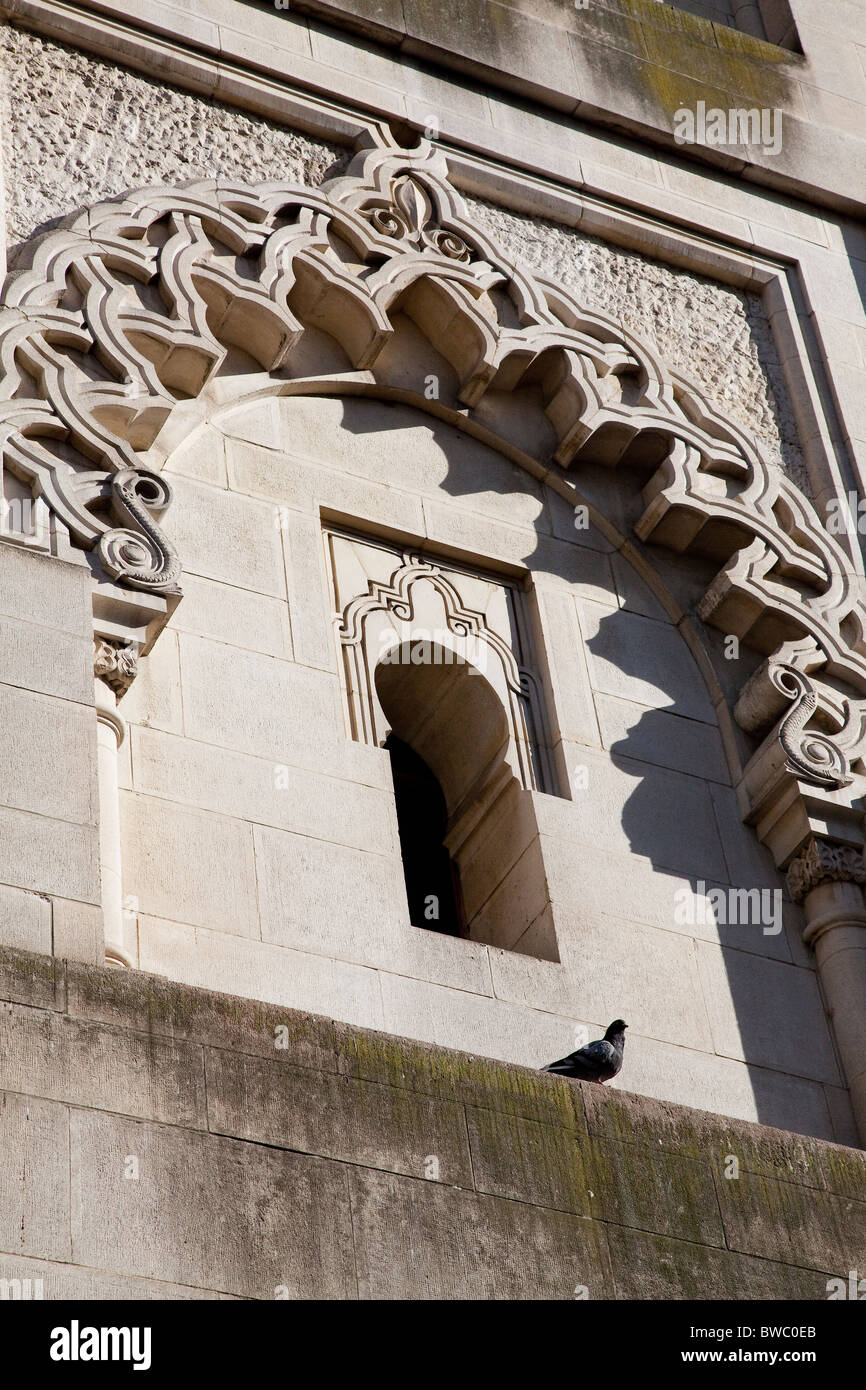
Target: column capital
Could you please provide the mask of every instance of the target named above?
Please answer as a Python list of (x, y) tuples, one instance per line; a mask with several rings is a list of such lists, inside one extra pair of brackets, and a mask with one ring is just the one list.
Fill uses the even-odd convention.
[(862, 851), (849, 845), (840, 844), (814, 837), (791, 862), (787, 872), (787, 886), (792, 897), (797, 903), (802, 902), (811, 891), (823, 884), (833, 882), (860, 884), (866, 883), (866, 860)]
[(113, 640), (97, 635), (94, 639), (94, 675), (100, 679), (120, 698), (130, 686), (137, 673), (138, 665), (138, 644), (133, 641)]

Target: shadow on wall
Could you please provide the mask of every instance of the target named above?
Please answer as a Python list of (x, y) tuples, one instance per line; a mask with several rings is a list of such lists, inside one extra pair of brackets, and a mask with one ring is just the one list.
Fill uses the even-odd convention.
[[(583, 605), (584, 632), (606, 752), (586, 748), (587, 786), (571, 791), (580, 842), (602, 851), (595, 861), (604, 868), (604, 849), (648, 860), (658, 879), (670, 878), (669, 906), (663, 889), (653, 888), (653, 905), (643, 904), (627, 884), (613, 881), (604, 913), (695, 939), (701, 985), (693, 1004), (711, 1051), (725, 1059), (746, 1059), (759, 1122), (802, 1132), (833, 1133), (826, 1086), (831, 1086), (844, 1124), (846, 1102), (811, 958), (799, 938), (798, 911), (784, 899), (784, 880), (750, 828), (742, 825), (707, 687), (682, 637), (634, 570), (616, 556), (619, 597), (612, 593), (607, 604), (588, 599)], [(381, 431), (390, 410), (395, 432), (426, 424), (442, 443), (448, 471), (428, 487), (468, 501), (484, 492), (486, 516), (498, 510), (492, 497), (537, 496), (536, 545), (520, 559), (530, 571), (568, 581), (587, 594), (587, 553), (610, 556), (611, 548), (596, 532), (568, 535), (568, 544), (551, 544), (550, 506), (567, 514), (567, 504), (545, 491), (515, 464), (412, 408), (346, 397), (341, 426), (352, 435)], [(625, 468), (613, 470), (580, 463), (580, 490), (628, 537), (641, 510), (640, 490), (647, 476)], [(707, 575), (662, 556), (659, 565), (678, 587), (677, 600), (687, 609), (704, 590)], [(621, 1003), (621, 1010), (640, 1034), (641, 993)], [(639, 989), (657, 997), (674, 986), (672, 980), (645, 978)], [(730, 670), (718, 672), (722, 684), (733, 685)], [(580, 970), (580, 958), (571, 947), (572, 967)], [(628, 978), (641, 980), (639, 963)], [(567, 535), (561, 515), (557, 535)], [(744, 667), (756, 658), (744, 652)]]
[[(841, 1087), (842, 1082), (811, 956), (802, 942), (800, 913), (788, 899), (783, 878), (750, 827), (742, 824), (705, 686), (688, 650), (675, 628), (619, 609), (602, 618), (587, 643), (599, 685), (608, 687), (625, 679), (632, 690), (654, 689), (659, 707), (642, 711), (636, 706), (608, 700), (606, 744), (614, 768), (635, 783), (619, 814), (631, 853), (648, 859), (658, 874), (682, 876), (670, 885), (670, 919), (656, 924), (695, 938), (701, 994), (694, 1007), (706, 1011), (713, 1049), (720, 1057), (745, 1057), (759, 1121), (772, 1126), (809, 1132), (834, 1132), (825, 1086)], [(647, 990), (668, 991), (673, 981), (647, 980)], [(847, 1105), (839, 1093), (840, 1112)]]

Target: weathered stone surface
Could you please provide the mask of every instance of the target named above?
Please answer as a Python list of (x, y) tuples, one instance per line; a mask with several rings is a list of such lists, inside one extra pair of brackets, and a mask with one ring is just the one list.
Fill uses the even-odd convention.
[(92, 703), (92, 640), (61, 630), (37, 625), (33, 622), (0, 616), (0, 681), (10, 686), (15, 686), (87, 705)]
[(232, 752), (216, 746), (142, 728), (133, 730), (135, 790), (216, 813), (230, 803), (235, 815), (256, 824), (379, 854), (395, 852), (397, 840), (393, 798), (381, 790), (258, 757)]
[[(186, 736), (274, 760), (274, 764), (322, 768), (321, 745), (335, 742), (341, 726), (336, 677), (328, 674), (191, 636), (181, 636), (185, 728)], [(238, 689), (256, 693), (255, 701), (238, 699)]]
[[(20, 1095), (0, 1092), (0, 1249), (19, 1255), (38, 1254), (63, 1261), (70, 1256), (69, 1210), (68, 1113), (65, 1106)], [(5, 1277), (4, 1259), (0, 1254), (0, 1278)]]
[[(278, 1287), (287, 1287), (291, 1299), (353, 1297), (351, 1228), (344, 1166), (338, 1164), (184, 1129), (141, 1123), (93, 1111), (71, 1112), (72, 1209), (73, 1251), (78, 1263), (173, 1283), (192, 1284), (259, 1299), (275, 1298)], [(124, 1177), (128, 1155), (138, 1159), (138, 1179)]]
[[(65, 970), (67, 1010), (74, 1017), (127, 1028), (152, 1037), (179, 1039), (210, 1047), (273, 1058), (277, 1037), (285, 1037), (292, 1067), (310, 1067), (320, 1071), (337, 1071), (337, 1037), (334, 1022), (317, 1016), (209, 990), (193, 988), (144, 973), (91, 968), (69, 962)], [(1, 966), (6, 955), (0, 955)]]
[(52, 906), (47, 898), (38, 894), (0, 885), (0, 941), (3, 945), (31, 952), (51, 953), (52, 933)]
[(563, 1052), (563, 1040), (571, 1039), (574, 1029), (570, 1020), (537, 1011), (530, 1012), (500, 1000), (481, 996), (469, 996), (465, 992), (380, 972), (384, 1028), (402, 1037), (412, 1036), (441, 1045), (446, 1037), (462, 1051), (528, 1066), (538, 1066)]
[(41, 894), (93, 902), (97, 901), (99, 889), (96, 828), (19, 810), (0, 807), (0, 882)]
[[(592, 748), (572, 748), (574, 792), (571, 802), (550, 797), (537, 798), (540, 831), (576, 846), (603, 858), (588, 860), (597, 866), (609, 852), (649, 859), (654, 869), (665, 876), (686, 874), (725, 881), (727, 874), (708, 784), (698, 778), (616, 755), (615, 759)], [(611, 881), (606, 874), (596, 873), (603, 892), (611, 893)]]
[(518, 1066), (512, 1066), (480, 1057), (367, 1030), (359, 1031), (338, 1025), (337, 1033), (340, 1052), (340, 1069), (347, 1074), (446, 1099), (460, 1099), (475, 1107), (494, 1108), (500, 1113), (545, 1123), (567, 1130), (585, 1129), (580, 1091), (576, 1088), (551, 1086), (547, 1077)]
[(697, 948), (704, 997), (707, 1003), (715, 1050), (719, 1055), (745, 1056), (755, 1064), (781, 1069), (838, 1085), (840, 1079), (832, 1042), (825, 1025), (825, 1015), (816, 974), (798, 966), (755, 958), (749, 953), (701, 942)]
[(730, 784), (730, 774), (718, 731), (704, 722), (670, 713), (663, 709), (648, 709), (632, 702), (601, 694), (596, 700), (604, 747), (615, 753), (620, 752), (631, 758), (726, 784)]
[(184, 597), (172, 619), (173, 626), (179, 630), (244, 648), (257, 650), (282, 659), (292, 654), (288, 615), (284, 604), (278, 600), (229, 585), (187, 574), (184, 578)]
[(0, 763), (3, 767), (0, 801), (8, 806), (84, 825), (94, 825), (97, 818), (97, 799), (95, 758), (96, 720), (90, 707), (0, 684)]
[(695, 1241), (706, 1246), (725, 1246), (725, 1234), (714, 1197), (712, 1173), (707, 1165), (661, 1152), (638, 1151), (627, 1146), (589, 1138), (584, 1159), (592, 1194), (590, 1214), (608, 1221), (618, 1221), (628, 1226)]
[(591, 1187), (587, 1172), (587, 1140), (580, 1132), (467, 1105), (466, 1112), (476, 1190), (480, 1192), (586, 1216), (594, 1214)]
[(123, 794), (124, 867), (127, 896), (135, 902), (135, 910), (148, 915), (165, 916), (173, 910), (197, 925), (232, 931), (234, 935), (259, 936), (251, 826), (241, 821), (209, 814), (153, 798)]
[(589, 1133), (623, 1144), (651, 1145), (661, 1150), (693, 1158), (708, 1157), (716, 1174), (722, 1173), (729, 1155), (736, 1157), (741, 1169), (800, 1187), (814, 1187), (846, 1197), (863, 1199), (865, 1170), (863, 1155), (858, 1151), (762, 1125), (758, 1126), (647, 1098), (621, 1093), (614, 1089), (580, 1085)]
[(162, 1120), (179, 1125), (200, 1126), (205, 1124), (204, 1068), (200, 1048), (186, 1042), (152, 1038), (42, 1011), (4, 1002), (0, 1008), (1, 1047), (0, 1052), (0, 1087), (8, 1090)]
[(287, 1012), (301, 1008), (345, 1020), (361, 1027), (382, 1027), (382, 1003), (378, 971), (323, 955), (298, 951), (236, 936), (222, 930), (207, 930), (143, 915), (139, 920), (139, 946), (141, 967), (193, 986), (220, 989), (245, 999), (256, 999), (283, 1006)]
[(607, 1234), (617, 1299), (668, 1301), (672, 1299), (753, 1301), (758, 1300), (793, 1300), (812, 1301), (827, 1298), (827, 1274), (822, 1272), (750, 1257), (720, 1249), (615, 1226), (607, 1226)]
[[(611, 610), (583, 600), (580, 604), (582, 634), (589, 653), (588, 660), (595, 688), (605, 694), (655, 710), (660, 709), (694, 720), (715, 724), (715, 717), (705, 685), (694, 661), (679, 632), (672, 627), (621, 609)], [(616, 751), (628, 757), (631, 750), (621, 744)]]
[[(205, 1297), (571, 1299), (584, 1287), (590, 1298), (825, 1298), (827, 1278), (861, 1264), (866, 1237), (866, 1156), (854, 1150), (354, 1028), (129, 972), (69, 962), (61, 972), (62, 996), (30, 986), (30, 1007), (3, 1004), (0, 1085), (16, 1094), (0, 1096), (0, 1166), (9, 1188), (0, 1212), (0, 1278), (43, 1278), (45, 1296), (165, 1298)], [(0, 996), (26, 992), (27, 981), (54, 980), (57, 962), (22, 952), (0, 951)], [(737, 1179), (723, 1175), (731, 1153), (741, 1162)], [(207, 1116), (204, 1112), (203, 1048), (207, 1055)], [(286, 1047), (274, 1047), (283, 1023)]]
[(283, 1059), (287, 1053), (275, 1049), (272, 1061), (229, 1053), (223, 1049), (208, 1049), (206, 1055), (209, 1103), (209, 1126), (214, 1132), (417, 1177), (425, 1177), (425, 1166), (432, 1157), (436, 1163), (437, 1180), (452, 1186), (472, 1188), (472, 1171), (462, 1108), (453, 1102), (423, 1097), (402, 1088), (365, 1082), (340, 1074), (323, 1075), (296, 1069)]
[(573, 1299), (578, 1285), (588, 1288), (591, 1299), (609, 1297), (610, 1281), (604, 1235), (596, 1224), (571, 1214), (489, 1196), (450, 1191), (433, 1183), (356, 1169), (351, 1173), (352, 1217), (358, 1253), (358, 1289), (361, 1299)]
[(0, 1000), (45, 1009), (63, 1010), (65, 1006), (65, 967), (62, 961), (48, 954), (36, 953), (29, 950), (10, 948), (4, 945), (0, 950)]
[(233, 1296), (216, 1292), (199, 1286), (173, 1284), (110, 1273), (77, 1265), (38, 1260), (0, 1252), (0, 1279), (21, 1281), (23, 1288), (30, 1280), (30, 1296), (51, 1300), (97, 1301), (200, 1300), (231, 1300)]
[(91, 578), (87, 567), (19, 548), (13, 545), (1, 545), (0, 550), (0, 613), (12, 618), (30, 622), (36, 612), (41, 623), (72, 635), (90, 639), (92, 622), (91, 613)]
[(167, 521), (167, 532), (183, 557), (184, 569), (200, 578), (226, 582), (262, 595), (282, 598), (285, 593), (285, 581), (274, 509), (261, 501), (178, 477), (174, 482), (176, 499)]
[(78, 902), (58, 897), (51, 899), (51, 929), (52, 949), (55, 955), (64, 959), (98, 965), (104, 964), (105, 950), (104, 916), (101, 905)]
[[(333, 946), (327, 928), (322, 933), (321, 918), (334, 914), (337, 926), (344, 923), (351, 928), (345, 935), (367, 932), (375, 937), (396, 925), (408, 925), (403, 868), (397, 855), (374, 854), (333, 842), (341, 835), (336, 825), (329, 839), (316, 839), (257, 826), (254, 832), (262, 939), (283, 945), (325, 951)], [(332, 801), (333, 811), (338, 811), (339, 801)]]
[(729, 1249), (782, 1262), (821, 1269), (846, 1278), (848, 1270), (862, 1267), (866, 1258), (866, 1200), (855, 1200), (746, 1172), (737, 1181), (716, 1177), (716, 1186)]

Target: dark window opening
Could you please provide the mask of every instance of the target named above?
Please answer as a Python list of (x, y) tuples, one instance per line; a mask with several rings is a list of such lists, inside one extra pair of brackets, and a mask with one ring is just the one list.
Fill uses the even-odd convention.
[(411, 924), (459, 937), (466, 934), (457, 868), (444, 844), (448, 818), (445, 798), (438, 781), (423, 759), (406, 743), (391, 732), (384, 744), (390, 756), (401, 850)]

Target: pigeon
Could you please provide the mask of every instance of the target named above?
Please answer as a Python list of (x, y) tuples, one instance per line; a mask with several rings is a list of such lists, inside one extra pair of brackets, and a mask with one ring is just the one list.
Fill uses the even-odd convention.
[(543, 1071), (576, 1079), (601, 1083), (612, 1080), (622, 1068), (625, 1039), (624, 1034), (627, 1024), (621, 1019), (617, 1019), (607, 1028), (604, 1039), (590, 1042), (575, 1052), (542, 1068)]

